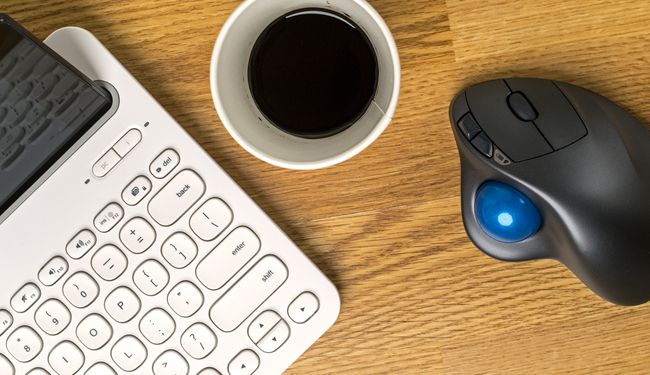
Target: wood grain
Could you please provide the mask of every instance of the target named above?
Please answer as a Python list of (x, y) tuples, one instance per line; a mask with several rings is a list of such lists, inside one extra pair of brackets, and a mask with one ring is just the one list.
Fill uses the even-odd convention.
[(403, 88), (395, 121), (378, 141), (359, 156), (339, 166), (316, 172), (296, 172), (274, 168), (250, 156), (232, 140), (220, 123), (211, 103), (208, 74), (211, 50), (218, 31), (238, 0), (149, 0), (127, 1), (55, 0), (43, 1), (4, 0), (2, 8), (41, 38), (61, 26), (76, 25), (91, 30), (329, 276), (339, 286), (344, 306), (338, 323), (286, 373), (295, 374), (648, 374), (650, 365), (650, 307), (623, 308), (607, 304), (585, 288), (566, 269), (552, 261), (512, 264), (497, 262), (477, 251), (465, 236), (459, 214), (459, 162), (447, 115), (450, 98), (467, 84), (503, 76), (534, 76), (564, 80), (592, 89), (616, 101), (646, 123), (650, 123), (650, 2), (643, 0), (600, 1), (526, 0), (371, 0), (394, 32), (403, 63)]

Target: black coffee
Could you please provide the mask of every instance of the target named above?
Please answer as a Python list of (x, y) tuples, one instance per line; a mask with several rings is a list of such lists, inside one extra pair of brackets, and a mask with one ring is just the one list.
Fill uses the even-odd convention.
[(256, 104), (267, 119), (278, 128), (290, 134), (306, 138), (321, 138), (334, 135), (350, 127), (364, 114), (374, 98), (378, 77), (377, 58), (373, 47), (365, 33), (353, 21), (342, 15), (325, 9), (302, 9), (284, 15), (268, 26), (258, 39), (253, 49), (249, 64), (249, 85)]

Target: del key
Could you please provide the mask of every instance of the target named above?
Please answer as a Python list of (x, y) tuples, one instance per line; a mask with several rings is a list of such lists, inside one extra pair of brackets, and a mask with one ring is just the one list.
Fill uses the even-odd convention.
[(234, 330), (280, 287), (288, 279), (288, 271), (284, 263), (276, 257), (271, 255), (268, 255), (263, 258), (245, 275), (223, 296), (214, 304), (210, 310), (210, 317), (214, 324), (220, 329), (225, 332), (230, 332)]

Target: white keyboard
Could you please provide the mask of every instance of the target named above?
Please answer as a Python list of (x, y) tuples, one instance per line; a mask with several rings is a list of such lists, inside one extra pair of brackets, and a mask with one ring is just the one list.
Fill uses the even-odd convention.
[(120, 103), (117, 112), (16, 211), (0, 225), (0, 280), (6, 292), (0, 292), (0, 373), (0, 374), (103, 375), (130, 373), (164, 375), (241, 375), (282, 373), (335, 322), (341, 305), (335, 287), (145, 91), (89, 32), (69, 27), (56, 32), (47, 43), (93, 79), (109, 82), (118, 91)]

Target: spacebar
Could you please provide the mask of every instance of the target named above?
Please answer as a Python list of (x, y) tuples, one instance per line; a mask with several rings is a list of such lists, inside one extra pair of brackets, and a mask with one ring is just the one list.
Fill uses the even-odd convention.
[(263, 258), (254, 266), (227, 292), (214, 304), (210, 310), (210, 317), (214, 324), (220, 329), (225, 332), (230, 332), (234, 330), (245, 320), (280, 287), (288, 279), (288, 271), (285, 265), (276, 256), (268, 255)]

